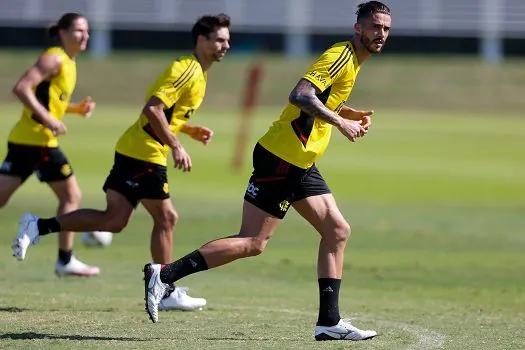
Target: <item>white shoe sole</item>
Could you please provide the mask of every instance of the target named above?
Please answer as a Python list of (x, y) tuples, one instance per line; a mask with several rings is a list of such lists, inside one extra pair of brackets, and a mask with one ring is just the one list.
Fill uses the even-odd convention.
[(13, 255), (17, 260), (21, 261), (25, 259), (25, 257), (28, 245), (24, 244), (21, 239), (17, 238), (16, 237), (13, 241), (11, 248), (13, 253)]
[(29, 245), (38, 243), (38, 236), (33, 243), (30, 238), (27, 234), (29, 227), (37, 218), (33, 215), (29, 213), (26, 213), (21, 216), (18, 227), (17, 237), (13, 240), (11, 248), (12, 248), (13, 255), (18, 261), (24, 260), (28, 249)]
[[(159, 287), (158, 296), (153, 295), (150, 291), (155, 286), (150, 286), (151, 281), (155, 273), (156, 272), (151, 270), (153, 269), (151, 264), (145, 264), (143, 271), (144, 275), (145, 291), (145, 298), (144, 296), (145, 304), (145, 309), (150, 319), (154, 323), (158, 323), (158, 315), (160, 300), (165, 293), (166, 287), (160, 282)], [(158, 298), (158, 300), (155, 299)]]

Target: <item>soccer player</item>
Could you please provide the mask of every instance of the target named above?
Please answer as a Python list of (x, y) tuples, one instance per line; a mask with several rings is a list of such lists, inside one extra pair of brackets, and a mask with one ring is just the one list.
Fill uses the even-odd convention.
[(281, 116), (259, 140), (253, 151), (253, 171), (244, 198), (242, 223), (238, 234), (212, 241), (169, 265), (147, 264), (144, 268), (146, 309), (152, 322), (158, 322), (158, 307), (165, 285), (175, 282), (191, 274), (223, 265), (238, 259), (257, 255), (263, 252), (269, 239), (291, 206), (315, 228), (321, 236), (318, 254), (318, 277), (320, 304), (317, 324), (314, 331), (316, 340), (362, 340), (372, 338), (377, 335), (376, 331), (359, 329), (340, 317), (338, 303), (345, 247), (350, 234), (350, 227), (339, 210), (329, 188), (315, 164), (327, 147), (333, 125), (351, 142), (366, 134), (371, 124), (371, 111), (360, 111), (345, 106), (363, 62), (372, 55), (381, 51), (389, 34), (391, 23), (390, 9), (384, 4), (373, 0), (359, 5), (357, 12), (357, 21), (354, 26), (355, 34), (351, 40), (334, 44), (315, 61), (289, 95), (289, 103), (282, 112)]
[[(90, 117), (95, 105), (89, 96), (79, 103), (70, 102), (77, 80), (75, 57), (85, 50), (89, 39), (88, 22), (82, 15), (75, 13), (66, 13), (48, 31), (49, 38), (58, 40), (60, 45), (48, 48), (19, 80), (13, 88), (13, 92), (23, 104), (22, 116), (8, 135), (8, 153), (0, 169), (0, 207), (4, 207), (16, 190), (35, 172), (39, 180), (48, 184), (59, 200), (58, 215), (78, 209), (81, 193), (70, 163), (58, 145), (57, 137), (66, 133), (66, 128), (62, 121), (65, 113), (74, 113), (86, 118)], [(55, 273), (60, 276), (67, 275), (94, 276), (100, 273), (99, 267), (86, 265), (73, 255), (74, 232), (66, 228), (59, 233), (58, 259), (55, 266)], [(25, 254), (20, 254), (18, 258), (23, 259)]]
[[(216, 16), (202, 16), (193, 26), (192, 33), (195, 46), (194, 54), (180, 57), (171, 63), (158, 77), (146, 92), (146, 102), (138, 119), (121, 137), (117, 142), (113, 167), (103, 187), (106, 193), (107, 210), (82, 209), (63, 215), (46, 219), (41, 219), (29, 213), (23, 215), (20, 221), (18, 234), (13, 243), (13, 252), (15, 256), (23, 258), (29, 245), (37, 243), (41, 236), (66, 229), (76, 231), (93, 231), (100, 230), (118, 233), (125, 228), (137, 206), (140, 202), (150, 214), (154, 221), (150, 247), (153, 260), (156, 264), (168, 264), (172, 259), (172, 232), (179, 217), (169, 197), (167, 173), (168, 152), (171, 150), (176, 168), (186, 172), (192, 169), (192, 160), (175, 134), (179, 131), (206, 145), (210, 142), (214, 132), (208, 128), (190, 125), (187, 122), (202, 103), (206, 88), (207, 72), (214, 62), (222, 60), (230, 47), (229, 16), (221, 14)], [(177, 309), (192, 310), (202, 308), (206, 303), (206, 299), (189, 297), (186, 293), (187, 288), (176, 288), (171, 283), (160, 302), (160, 309)]]

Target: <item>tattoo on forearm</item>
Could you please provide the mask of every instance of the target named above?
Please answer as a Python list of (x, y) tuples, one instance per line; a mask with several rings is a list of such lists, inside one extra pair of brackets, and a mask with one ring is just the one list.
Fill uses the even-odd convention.
[(319, 118), (331, 124), (336, 124), (339, 118), (337, 114), (326, 107), (319, 99), (316, 95), (316, 88), (312, 83), (302, 78), (291, 93), (289, 99), (290, 103), (296, 106), (306, 113), (317, 118)]

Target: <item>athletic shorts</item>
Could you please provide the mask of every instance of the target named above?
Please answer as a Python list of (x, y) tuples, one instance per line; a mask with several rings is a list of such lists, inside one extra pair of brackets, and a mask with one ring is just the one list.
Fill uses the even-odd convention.
[(0, 167), (0, 174), (21, 178), (22, 182), (26, 181), (35, 172), (38, 179), (42, 182), (51, 182), (65, 180), (74, 174), (67, 158), (59, 147), (46, 147), (15, 144), (8, 142), (8, 154)]
[(105, 192), (109, 189), (113, 190), (121, 194), (136, 208), (142, 199), (156, 199), (163, 200), (169, 198), (169, 189), (167, 175), (167, 168), (164, 166), (140, 160), (126, 156), (116, 152), (114, 160), (114, 164), (104, 184), (103, 189)]
[(293, 165), (283, 160), (267, 150), (259, 144), (256, 144), (253, 153), (253, 167), (254, 169), (244, 196), (245, 200), (268, 213), (278, 218), (283, 219), (291, 205), (295, 202), (308, 197), (332, 193), (319, 171), (315, 165), (307, 169), (303, 169)]

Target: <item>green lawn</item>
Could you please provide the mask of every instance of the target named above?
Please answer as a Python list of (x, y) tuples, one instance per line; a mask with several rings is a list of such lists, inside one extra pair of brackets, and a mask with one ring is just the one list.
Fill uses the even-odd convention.
[[(190, 277), (183, 281), (193, 294), (207, 298), (209, 306), (200, 313), (161, 312), (159, 324), (151, 324), (143, 308), (142, 266), (149, 260), (149, 234), (152, 222), (141, 208), (130, 225), (107, 249), (89, 250), (78, 243), (76, 255), (87, 262), (100, 265), (104, 273), (95, 279), (57, 279), (53, 274), (57, 238), (46, 236), (38, 247), (31, 247), (24, 263), (11, 258), (10, 243), (15, 234), (19, 215), (28, 210), (44, 216), (54, 213), (56, 202), (48, 189), (32, 178), (0, 213), (0, 281), (3, 293), (0, 302), (0, 348), (154, 348), (211, 349), (343, 349), (524, 349), (523, 324), (525, 320), (525, 143), (525, 120), (512, 115), (505, 118), (480, 115), (383, 110), (376, 114), (371, 134), (354, 144), (347, 143), (336, 131), (326, 155), (318, 164), (354, 230), (347, 251), (340, 306), (343, 314), (355, 320), (355, 325), (377, 329), (382, 335), (365, 343), (315, 343), (312, 338), (318, 300), (315, 269), (318, 235), (291, 211), (262, 256)], [(237, 112), (206, 108), (195, 115), (194, 122), (211, 126), (216, 132), (215, 140), (207, 148), (180, 136), (193, 158), (194, 170), (189, 174), (170, 171), (172, 198), (182, 217), (176, 232), (175, 256), (183, 254), (212, 239), (237, 232), (243, 195), (250, 171), (250, 149), (246, 153), (246, 167), (238, 174), (230, 169)], [(136, 118), (139, 105), (123, 108), (101, 104), (91, 121), (67, 117), (68, 133), (61, 142), (72, 163), (83, 189), (83, 205), (102, 208), (105, 200), (100, 188), (111, 166), (113, 145), (120, 134)], [(0, 139), (4, 139), (20, 112), (17, 106), (3, 105), (0, 121)], [(263, 133), (279, 110), (261, 109), (252, 132), (252, 140)]]

